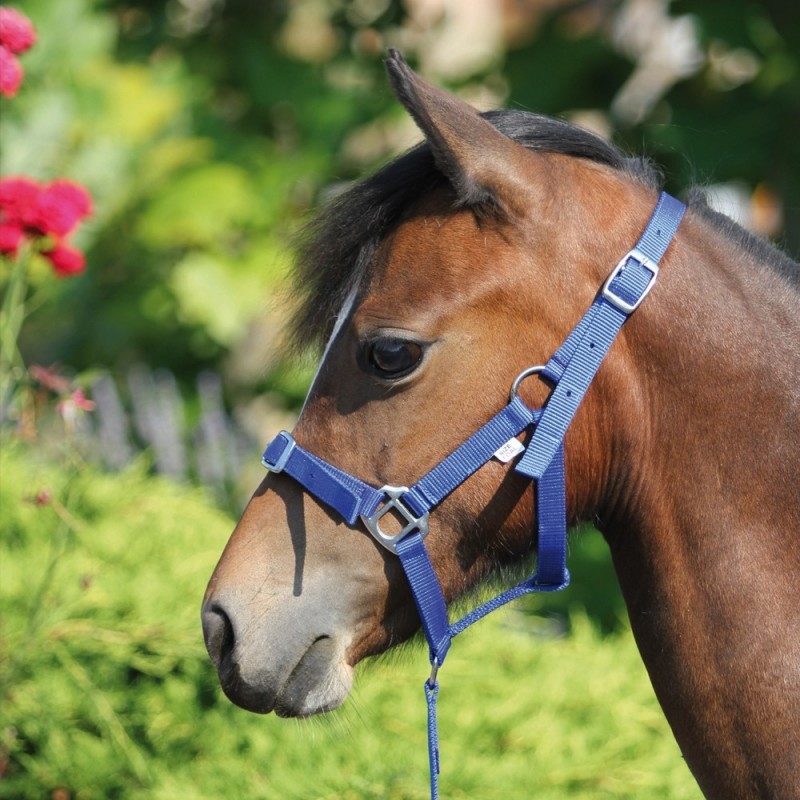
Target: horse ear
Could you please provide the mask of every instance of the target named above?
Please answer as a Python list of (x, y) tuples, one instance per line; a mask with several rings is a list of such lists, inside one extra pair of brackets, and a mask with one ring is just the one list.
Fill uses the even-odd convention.
[(411, 115), (425, 136), (432, 150), (437, 167), (447, 178), (455, 190), (460, 203), (469, 206), (487, 206), (506, 211), (512, 209), (521, 200), (519, 170), (513, 168), (521, 159), (535, 155), (499, 131), (479, 114), (476, 109), (452, 95), (426, 82), (411, 69), (397, 50), (391, 49), (386, 60), (387, 69), (395, 95)]

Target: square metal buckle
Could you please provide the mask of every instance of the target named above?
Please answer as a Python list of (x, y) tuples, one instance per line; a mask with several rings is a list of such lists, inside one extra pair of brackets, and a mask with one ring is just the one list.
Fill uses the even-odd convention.
[[(389, 499), (370, 516), (361, 515), (362, 522), (377, 541), (392, 552), (396, 554), (396, 544), (403, 538), (416, 530), (423, 537), (427, 535), (429, 528), (429, 512), (425, 513), (418, 518), (414, 514), (402, 500), (403, 496), (409, 491), (408, 487), (399, 487), (387, 485), (380, 489)], [(382, 530), (379, 523), (384, 516), (395, 510), (406, 523), (398, 533), (391, 535)]]
[[(285, 431), (281, 431), (267, 448), (261, 460), (262, 465), (269, 471), (276, 474), (283, 471), (290, 457), (296, 446), (296, 442), (290, 433)], [(284, 440), (284, 447), (277, 459), (273, 462), (268, 461), (267, 456), (267, 450), (279, 439)]]
[[(625, 255), (616, 266), (607, 279), (602, 288), (602, 297), (619, 310), (628, 315), (635, 311), (647, 296), (655, 284), (659, 271), (658, 264), (654, 262), (638, 249), (634, 248)], [(614, 293), (611, 289), (611, 282), (624, 271), (631, 259), (650, 272), (651, 276), (647, 285), (635, 302), (630, 303)]]

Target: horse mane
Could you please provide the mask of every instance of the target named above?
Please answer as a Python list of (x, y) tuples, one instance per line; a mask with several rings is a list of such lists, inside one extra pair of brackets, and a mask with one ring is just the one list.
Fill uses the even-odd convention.
[[(333, 198), (317, 217), (304, 227), (299, 238), (298, 256), (294, 273), (293, 294), (297, 304), (291, 327), (291, 341), (298, 351), (328, 340), (337, 317), (351, 291), (367, 276), (375, 249), (412, 203), (447, 181), (435, 165), (432, 152), (427, 142), (423, 142)], [(661, 173), (649, 159), (637, 157), (627, 157), (616, 147), (593, 133), (564, 121), (521, 110), (495, 110), (481, 115), (503, 133), (529, 149), (587, 159), (627, 174), (631, 179), (657, 189), (661, 186)], [(723, 231), (738, 244), (794, 282), (800, 283), (800, 268), (768, 242), (751, 234), (731, 220), (709, 208), (701, 191), (692, 191), (688, 200), (712, 225)]]
[(708, 205), (708, 198), (701, 187), (693, 187), (688, 193), (687, 202), (690, 207), (701, 215), (704, 220), (721, 232), (755, 261), (767, 265), (796, 290), (800, 292), (800, 265), (767, 239), (753, 233), (728, 216), (713, 209)]

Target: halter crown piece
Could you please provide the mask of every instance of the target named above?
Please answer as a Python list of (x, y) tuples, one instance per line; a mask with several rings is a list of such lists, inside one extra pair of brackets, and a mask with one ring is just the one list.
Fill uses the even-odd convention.
[[(525, 370), (513, 383), (509, 404), (412, 486), (387, 486), (377, 489), (300, 447), (288, 432), (281, 432), (265, 449), (261, 463), (272, 473), (284, 473), (300, 483), (313, 496), (338, 512), (352, 526), (360, 519), (377, 541), (399, 557), (412, 591), (429, 648), (432, 671), (424, 686), (428, 709), (428, 743), (432, 800), (438, 797), (439, 752), (436, 707), (439, 688), (438, 673), (454, 637), (493, 610), (529, 592), (551, 592), (566, 588), (570, 579), (566, 564), (566, 503), (563, 441), (565, 433), (602, 361), (623, 324), (647, 296), (657, 280), (660, 261), (673, 238), (686, 209), (683, 203), (663, 192), (638, 243), (617, 263), (594, 302), (547, 364)], [(514, 469), (537, 483), (537, 569), (531, 577), (470, 612), (454, 624), (449, 623), (444, 597), (423, 541), (428, 531), (429, 512), (513, 438), (532, 426), (534, 435)], [(517, 388), (525, 377), (539, 373), (549, 379), (555, 386), (543, 409), (530, 410), (518, 397)], [(389, 512), (406, 522), (400, 532), (391, 535), (381, 530), (380, 521)]]

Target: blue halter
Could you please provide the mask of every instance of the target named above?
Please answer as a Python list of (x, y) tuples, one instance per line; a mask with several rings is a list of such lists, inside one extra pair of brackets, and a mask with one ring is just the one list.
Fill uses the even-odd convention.
[[(601, 363), (622, 325), (649, 293), (657, 279), (659, 263), (672, 240), (686, 209), (683, 203), (663, 192), (637, 245), (623, 257), (611, 273), (590, 308), (547, 363), (524, 371), (514, 380), (508, 405), (411, 487), (386, 485), (379, 490), (300, 447), (289, 433), (283, 431), (267, 446), (261, 462), (270, 472), (286, 474), (301, 484), (309, 493), (339, 513), (353, 527), (359, 518), (378, 542), (398, 556), (410, 584), (430, 652), (431, 676), (424, 684), (427, 702), (431, 797), (438, 797), (439, 756), (436, 705), (439, 686), (436, 674), (443, 663), (453, 637), (495, 609), (527, 593), (565, 589), (570, 579), (566, 564), (567, 536), (563, 439), (567, 429)], [(449, 623), (444, 596), (424, 544), (430, 511), (495, 455), (501, 457), (503, 447), (528, 428), (534, 428), (531, 441), (513, 469), (537, 483), (537, 567), (533, 576), (480, 606), (454, 624)], [(543, 409), (531, 410), (518, 398), (519, 383), (532, 374), (541, 374), (555, 385)], [(381, 519), (389, 513), (405, 522), (400, 532), (389, 534), (381, 528)]]

